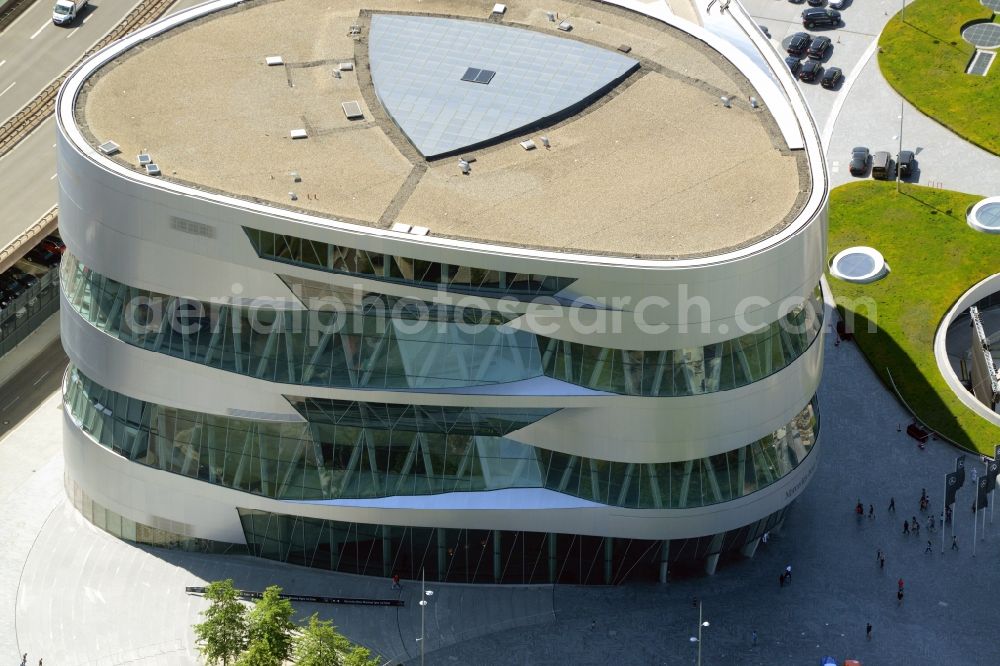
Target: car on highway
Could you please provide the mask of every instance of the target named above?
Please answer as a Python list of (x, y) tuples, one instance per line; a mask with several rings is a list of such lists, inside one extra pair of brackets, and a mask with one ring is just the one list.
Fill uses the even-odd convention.
[(822, 87), (829, 89), (836, 89), (840, 84), (844, 77), (841, 68), (837, 67), (830, 67), (825, 70), (820, 82)]
[(807, 52), (808, 58), (816, 60), (823, 60), (826, 56), (832, 46), (832, 41), (829, 37), (823, 36), (817, 36), (813, 38)]
[(812, 40), (812, 36), (804, 32), (797, 32), (791, 36), (786, 48), (787, 54), (801, 58), (804, 56), (809, 48)]
[(785, 62), (791, 72), (793, 76), (797, 76), (799, 70), (801, 65), (801, 62), (799, 58), (792, 56), (785, 56)]
[(815, 82), (816, 79), (820, 74), (822, 70), (822, 65), (816, 60), (806, 60), (803, 64), (799, 73), (799, 79), (804, 82)]
[(835, 10), (827, 8), (808, 8), (802, 12), (801, 17), (803, 26), (809, 29), (817, 27), (835, 27), (840, 25), (842, 21), (840, 13)]
[(910, 177), (916, 169), (915, 155), (913, 151), (903, 150), (898, 153), (896, 160), (897, 168), (897, 172), (900, 179), (904, 179)]
[(849, 170), (852, 175), (858, 176), (862, 176), (866, 174), (870, 157), (870, 150), (866, 147), (854, 147), (852, 151)]

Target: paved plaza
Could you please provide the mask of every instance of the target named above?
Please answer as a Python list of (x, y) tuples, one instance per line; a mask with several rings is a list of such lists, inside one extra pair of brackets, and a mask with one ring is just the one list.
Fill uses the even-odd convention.
[[(689, 664), (696, 660), (694, 595), (702, 601), (706, 621), (702, 643), (704, 664), (809, 664), (826, 655), (857, 658), (868, 664), (924, 663), (931, 653), (944, 663), (983, 664), (995, 662), (985, 635), (1000, 589), (995, 572), (1000, 552), (1000, 517), (972, 555), (971, 482), (960, 492), (956, 512), (960, 550), (941, 553), (940, 532), (932, 534), (933, 552), (925, 555), (926, 527), (919, 537), (902, 535), (902, 520), (917, 514), (921, 488), (926, 488), (939, 511), (944, 473), (953, 467), (957, 450), (936, 440), (922, 450), (896, 427), (908, 419), (851, 342), (836, 346), (827, 334), (825, 375), (821, 389), (823, 444), (818, 472), (791, 512), (784, 529), (759, 548), (754, 559), (727, 563), (715, 576), (676, 579), (667, 584), (630, 584), (618, 587), (532, 587), (429, 584), (436, 593), (426, 611), (428, 664), (530, 664), (548, 662), (600, 665), (617, 655), (640, 664)], [(55, 393), (0, 444), (0, 537), (5, 545), (0, 560), (0, 658), (12, 664), (24, 652), (51, 665), (130, 664), (180, 665), (197, 663), (191, 627), (204, 603), (183, 587), (231, 576), (240, 587), (259, 589), (273, 582), (294, 593), (366, 597), (392, 596), (390, 581), (316, 571), (243, 557), (204, 555), (130, 546), (90, 526), (63, 497), (59, 398)], [(419, 582), (404, 581), (402, 609), (298, 605), (301, 616), (315, 611), (333, 620), (350, 637), (397, 661), (418, 663)], [(874, 520), (855, 518), (856, 500), (876, 505)], [(793, 583), (782, 588), (776, 579), (787, 563), (793, 566)], [(898, 578), (904, 578), (906, 595), (901, 606), (895, 600)], [(875, 562), (879, 547), (887, 554), (884, 571)], [(886, 514), (890, 497), (896, 497), (896, 514)], [(865, 623), (873, 624), (873, 640), (865, 641)]]

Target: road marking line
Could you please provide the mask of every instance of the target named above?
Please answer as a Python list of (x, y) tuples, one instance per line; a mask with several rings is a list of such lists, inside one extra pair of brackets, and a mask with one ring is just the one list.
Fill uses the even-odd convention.
[(50, 180), (52, 180), (56, 178), (57, 176), (57, 174), (53, 174), (50, 178)]
[(76, 34), (76, 31), (74, 30), (70, 30), (66, 37), (66, 39), (68, 39), (72, 37), (72, 36)]
[(39, 383), (48, 375), (50, 371), (46, 370), (43, 374), (38, 377), (33, 384), (33, 386), (35, 386)]
[(1, 92), (0, 91), (0, 96), (1, 96), (10, 90), (16, 83), (17, 82), (13, 82), (6, 88)]
[(0, 61), (0, 66), (3, 66), (7, 61), (8, 60), (4, 60)]
[(849, 76), (844, 81), (825, 124), (821, 137), (822, 144), (827, 152), (829, 151), (830, 143), (837, 119), (848, 96), (855, 82), (859, 77), (878, 47), (878, 40), (874, 39), (862, 56)]
[(8, 409), (17, 403), (20, 397), (18, 394), (10, 403), (9, 403), (3, 407), (2, 411), (6, 412)]
[(31, 35), (30, 40), (34, 40), (40, 33), (44, 28), (51, 24), (51, 19), (49, 19), (33, 34)]

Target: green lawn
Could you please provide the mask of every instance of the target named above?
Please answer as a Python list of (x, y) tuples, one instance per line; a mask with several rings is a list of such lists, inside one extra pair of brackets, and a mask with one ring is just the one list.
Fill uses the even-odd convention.
[(906, 8), (903, 18), (898, 14), (889, 21), (880, 38), (879, 64), (883, 75), (898, 92), (917, 108), (966, 139), (995, 154), (1000, 154), (1000, 63), (995, 61), (986, 77), (968, 75), (964, 73), (976, 48), (961, 38), (961, 28), (970, 21), (990, 18), (991, 10), (982, 5), (979, 0), (916, 0)]
[[(872, 246), (883, 254), (892, 272), (884, 279), (867, 285), (851, 284), (827, 275), (839, 307), (855, 315), (855, 340), (883, 381), (889, 384), (887, 368), (903, 398), (927, 425), (962, 446), (992, 455), (994, 444), (1000, 442), (1000, 429), (973, 413), (960, 402), (939, 374), (933, 354), (933, 337), (942, 318), (958, 298), (974, 284), (1000, 270), (1000, 236), (973, 231), (966, 223), (966, 210), (981, 197), (950, 191), (907, 185), (898, 194), (893, 182), (860, 181), (836, 188), (830, 193), (829, 260), (839, 251), (855, 245)], [(867, 297), (875, 304), (872, 310), (861, 301)]]

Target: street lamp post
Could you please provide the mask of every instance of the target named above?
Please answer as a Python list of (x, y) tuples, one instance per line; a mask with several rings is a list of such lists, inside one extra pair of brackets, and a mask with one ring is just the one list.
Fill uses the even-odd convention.
[(690, 641), (698, 644), (697, 661), (698, 666), (701, 666), (702, 660), (701, 661), (702, 647), (702, 628), (710, 626), (710, 622), (703, 621), (702, 612), (702, 604), (699, 599), (698, 604), (699, 616), (697, 633), (697, 637), (693, 636), (690, 637)]
[(428, 599), (434, 595), (434, 590), (426, 590), (425, 583), (425, 575), (423, 567), (421, 574), (421, 588), (422, 592), (420, 601), (418, 602), (421, 608), (421, 627), (420, 648), (421, 666), (425, 666), (425, 609), (428, 604)]
[(899, 117), (899, 126), (898, 143), (897, 158), (895, 179), (897, 192), (900, 192), (900, 177), (898, 161), (900, 155), (902, 151), (903, 123), (905, 100), (901, 99), (901, 105)]

